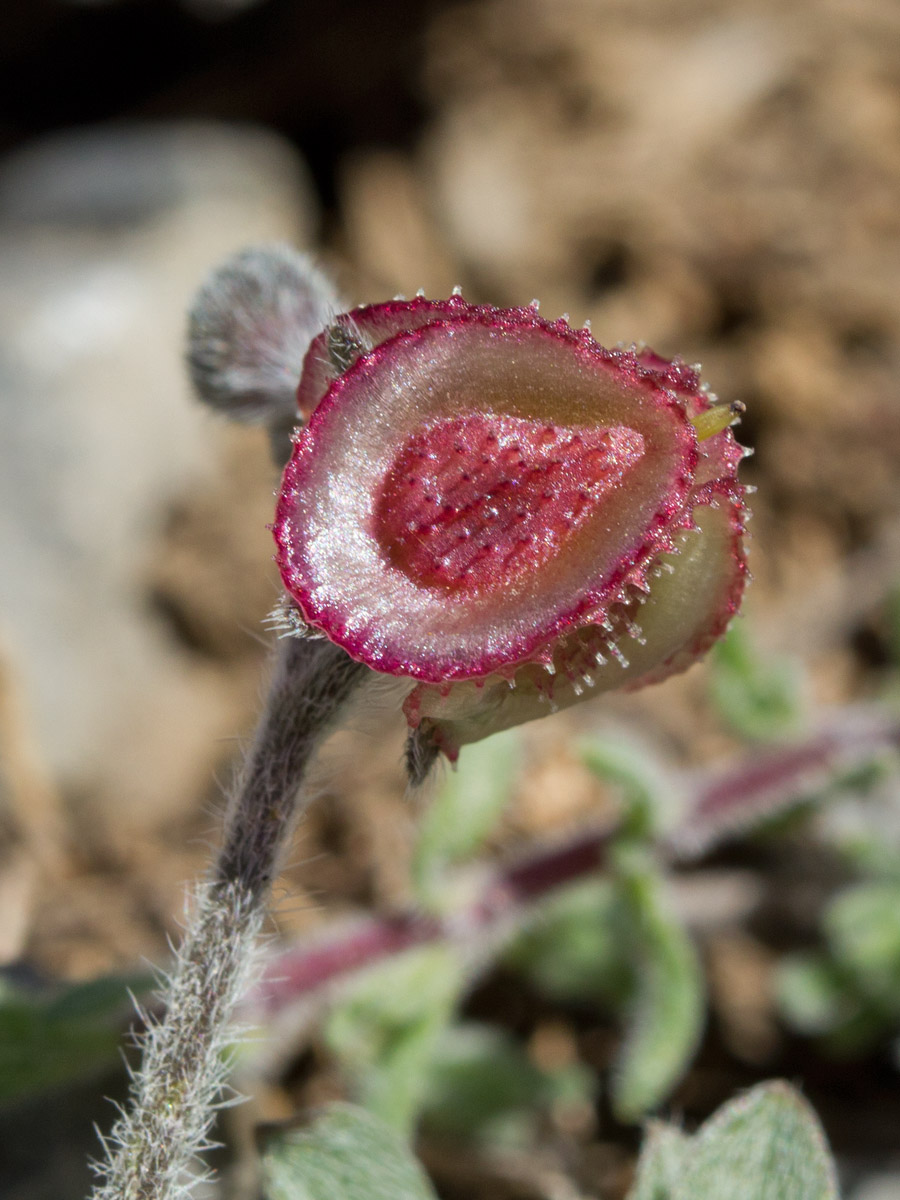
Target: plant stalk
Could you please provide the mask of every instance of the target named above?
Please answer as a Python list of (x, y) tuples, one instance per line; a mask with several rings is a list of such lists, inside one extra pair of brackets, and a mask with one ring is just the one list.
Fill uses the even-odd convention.
[(231, 1020), (253, 972), (254, 950), (280, 860), (309, 798), (300, 786), (313, 755), (366, 670), (329, 641), (292, 638), (282, 639), (266, 706), (227, 814), (223, 844), (207, 881), (200, 889), (196, 908), (162, 998), (166, 1013), (158, 1020), (149, 1019), (143, 1039), (143, 1062), (133, 1077), (130, 1108), (122, 1113), (105, 1142), (106, 1162), (98, 1165), (99, 1181), (92, 1200), (174, 1200), (189, 1193), (191, 1184), (203, 1175), (196, 1156), (210, 1147), (209, 1134), (227, 1082)]

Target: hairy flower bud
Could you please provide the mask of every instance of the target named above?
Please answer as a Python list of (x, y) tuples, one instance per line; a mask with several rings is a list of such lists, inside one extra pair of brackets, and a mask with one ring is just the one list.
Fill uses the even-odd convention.
[(304, 255), (286, 245), (274, 244), (242, 249), (210, 274), (194, 300), (188, 324), (188, 367), (198, 396), (213, 408), (245, 423), (268, 423), (285, 415), (293, 422), (297, 379), (311, 339), (332, 316), (340, 303), (329, 279)]
[(299, 411), (307, 419), (285, 471), (274, 528), (282, 578), (304, 622), (377, 671), (410, 679), (405, 711), (411, 726), (452, 759), (461, 745), (611, 687), (634, 687), (684, 669), (714, 642), (739, 606), (747, 572), (743, 550), (743, 491), (735, 479), (742, 453), (729, 428), (734, 415), (702, 386), (695, 369), (636, 348), (605, 350), (584, 330), (540, 318), (535, 308), (500, 309), (471, 305), (456, 295), (445, 301), (394, 301), (339, 316), (309, 347), (298, 392)]

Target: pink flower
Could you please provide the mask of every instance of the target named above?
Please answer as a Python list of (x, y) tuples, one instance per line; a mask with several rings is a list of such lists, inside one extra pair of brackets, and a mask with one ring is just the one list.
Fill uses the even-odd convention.
[(452, 758), (463, 744), (613, 687), (635, 687), (685, 669), (721, 635), (740, 603), (747, 573), (743, 548), (744, 493), (735, 476), (743, 453), (729, 430), (734, 415), (702, 386), (695, 368), (636, 349), (605, 350), (584, 330), (541, 319), (535, 308), (499, 309), (472, 305), (455, 295), (446, 301), (395, 301), (345, 313), (313, 341), (305, 360), (297, 401), (307, 424), (297, 436), (281, 487), (274, 530), (282, 579), (303, 621), (373, 669), (411, 681), (404, 709), (410, 724)]

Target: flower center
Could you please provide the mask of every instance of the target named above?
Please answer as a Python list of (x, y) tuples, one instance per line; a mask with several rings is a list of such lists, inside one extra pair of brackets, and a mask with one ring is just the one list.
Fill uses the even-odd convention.
[(396, 456), (375, 507), (374, 532), (390, 563), (421, 586), (470, 593), (507, 586), (521, 573), (538, 567), (557, 554), (563, 543), (595, 513), (603, 496), (616, 487), (644, 452), (643, 435), (628, 427), (564, 426), (487, 413), (437, 420), (411, 436)]

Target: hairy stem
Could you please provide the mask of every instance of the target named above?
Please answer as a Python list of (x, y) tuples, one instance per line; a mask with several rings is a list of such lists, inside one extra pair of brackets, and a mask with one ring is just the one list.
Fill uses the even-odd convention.
[(228, 813), (223, 845), (209, 878), (200, 891), (197, 906), (164, 995), (165, 1017), (147, 1025), (143, 1062), (133, 1081), (131, 1107), (118, 1119), (106, 1144), (107, 1161), (98, 1168), (101, 1178), (93, 1200), (170, 1200), (187, 1194), (197, 1154), (209, 1146), (208, 1135), (226, 1082), (229, 1029), (237, 1003), (249, 982), (255, 944), (279, 861), (305, 803), (300, 786), (311, 757), (365, 670), (328, 641), (283, 640), (267, 703)]
[(869, 762), (882, 753), (900, 748), (900, 720), (884, 706), (854, 705), (833, 710), (808, 737), (752, 753), (722, 771), (713, 772), (696, 787), (693, 801), (679, 826), (668, 839), (667, 851), (674, 859), (688, 861), (700, 857), (716, 845), (785, 810), (831, 785), (841, 772), (851, 770)]

